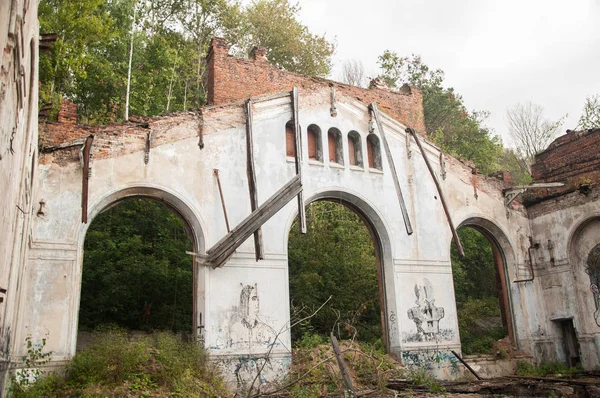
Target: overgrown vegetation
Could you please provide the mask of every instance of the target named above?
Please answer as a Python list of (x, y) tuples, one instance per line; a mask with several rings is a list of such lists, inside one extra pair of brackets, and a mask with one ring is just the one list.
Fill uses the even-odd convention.
[(229, 395), (218, 372), (208, 361), (205, 351), (194, 343), (186, 343), (171, 333), (162, 332), (144, 337), (130, 338), (124, 330), (112, 328), (96, 333), (93, 343), (75, 356), (67, 368), (65, 376), (54, 374), (43, 377), (31, 387), (23, 388), (14, 383), (10, 395), (15, 398), (60, 397), (90, 397), (94, 396), (111, 397), (127, 396), (132, 397), (190, 397), (194, 396), (211, 397), (221, 397)]
[(163, 204), (147, 199), (128, 199), (102, 213), (94, 219), (86, 235), (84, 250), (79, 328), (83, 330), (93, 330), (100, 325), (113, 324), (129, 329), (142, 330), (154, 329), (191, 332), (192, 323), (192, 260), (185, 252), (192, 250), (192, 244), (186, 232), (182, 220)]
[[(53, 103), (54, 117), (61, 98), (65, 97), (77, 103), (80, 119), (86, 123), (105, 123), (123, 119), (125, 112), (128, 72), (131, 71), (131, 90), (129, 115), (141, 116), (161, 114), (165, 112), (198, 108), (206, 102), (205, 81), (205, 59), (212, 36), (224, 36), (233, 47), (232, 52), (245, 56), (253, 46), (266, 46), (268, 57), (274, 65), (295, 72), (310, 75), (324, 76), (329, 74), (334, 46), (321, 35), (314, 34), (298, 20), (299, 6), (287, 0), (258, 0), (244, 3), (234, 0), (177, 0), (155, 1), (121, 0), (42, 0), (39, 5), (40, 33), (57, 33), (57, 39), (50, 52), (40, 54), (40, 104)], [(129, 66), (130, 45), (133, 46), (131, 70)]]
[(332, 296), (331, 302), (314, 316), (292, 331), (292, 339), (301, 342), (311, 339), (316, 334), (327, 340), (333, 327), (337, 337), (347, 339), (356, 338), (361, 341), (374, 343), (382, 338), (380, 311), (380, 305), (375, 248), (368, 230), (363, 221), (351, 210), (341, 204), (328, 201), (319, 201), (311, 204), (307, 210), (308, 234), (300, 235), (297, 220), (290, 233), (288, 246), (291, 304), (296, 313), (310, 313)]
[(507, 331), (503, 326), (498, 294), (500, 287), (497, 278), (497, 272), (493, 257), (491, 245), (481, 233), (472, 228), (464, 227), (457, 231), (465, 252), (465, 257), (460, 258), (456, 246), (452, 244), (451, 254), (454, 284), (459, 326), (463, 354), (479, 354), (492, 353), (492, 343), (507, 336)]
[(517, 363), (517, 375), (524, 376), (529, 376), (544, 377), (549, 375), (558, 376), (571, 376), (583, 370), (581, 367), (569, 367), (560, 362), (553, 362), (543, 363), (536, 366), (526, 361), (520, 360)]
[[(330, 341), (323, 342), (310, 347), (306, 346), (299, 347), (293, 350), (294, 360), (291, 371), (287, 378), (282, 385), (294, 398), (324, 396), (331, 394), (342, 394), (344, 390), (344, 384)], [(404, 374), (400, 364), (387, 355), (381, 348), (372, 344), (348, 341), (340, 341), (340, 348), (355, 391), (376, 390), (382, 391), (388, 379), (400, 377)]]

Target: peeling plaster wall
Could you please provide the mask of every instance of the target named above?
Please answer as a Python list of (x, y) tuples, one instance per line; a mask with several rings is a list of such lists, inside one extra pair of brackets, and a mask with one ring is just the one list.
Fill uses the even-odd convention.
[[(534, 239), (541, 247), (533, 252), (536, 276), (535, 287), (543, 304), (540, 308), (540, 325), (533, 337), (533, 348), (538, 360), (555, 360), (566, 361), (563, 334), (558, 322), (572, 320), (579, 344), (579, 354), (584, 368), (591, 369), (600, 366), (600, 325), (595, 318), (600, 319), (600, 311), (595, 303), (595, 297), (592, 291), (590, 277), (586, 271), (588, 255), (594, 246), (600, 244), (600, 202), (597, 191), (587, 195), (575, 191), (558, 198), (537, 204), (531, 208), (533, 214), (541, 214), (531, 220)], [(541, 211), (551, 205), (555, 209), (551, 212)]]
[[(336, 127), (344, 134), (343, 145), (346, 166), (332, 165), (325, 150), (323, 162), (303, 159), (304, 196), (307, 202), (319, 199), (340, 199), (356, 207), (369, 221), (379, 239), (383, 272), (388, 350), (407, 363), (424, 364), (441, 377), (450, 378), (463, 373), (450, 351), (460, 349), (450, 258), (451, 235), (436, 188), (416, 144), (410, 139), (411, 158), (407, 154), (405, 126), (384, 115), (383, 123), (395, 162), (414, 232), (407, 235), (385, 154), (382, 171), (348, 165), (347, 133), (352, 129), (360, 133), (364, 151), (370, 118), (367, 107), (354, 99), (339, 96), (337, 118), (330, 115), (328, 89), (300, 96), (300, 118), (303, 152), (307, 154), (306, 125), (315, 124), (321, 128), (324, 148), (329, 127)], [(201, 115), (183, 114), (149, 121), (148, 129), (154, 137), (163, 137), (150, 151), (148, 164), (144, 163), (143, 141), (130, 140), (137, 134), (127, 124), (97, 129), (93, 151), (89, 196), (90, 220), (114, 201), (126, 196), (139, 195), (159, 198), (178, 211), (190, 226), (196, 241), (196, 251), (202, 253), (227, 234), (213, 169), (219, 169), (230, 225), (235, 226), (251, 213), (246, 168), (246, 127), (242, 105), (204, 107)], [(262, 366), (262, 358), (274, 342), (272, 358), (260, 377), (260, 383), (271, 383), (284, 376), (291, 360), (287, 255), (288, 234), (298, 209), (294, 199), (262, 227), (266, 259), (255, 262), (252, 238), (248, 239), (222, 268), (212, 269), (196, 265), (195, 322), (200, 337), (231, 383), (242, 384)], [(54, 351), (54, 360), (65, 360), (74, 354), (81, 278), (82, 249), (87, 225), (81, 223), (81, 166), (78, 150), (63, 149), (41, 156), (34, 201), (46, 200), (45, 214), (35, 219), (28, 269), (21, 298), (22, 311), (17, 338), (48, 335), (48, 349)], [(535, 325), (538, 301), (531, 287), (512, 284), (526, 269), (522, 247), (529, 233), (529, 223), (522, 210), (511, 210), (507, 220), (499, 180), (479, 177), (476, 199), (471, 168), (445, 155), (447, 178), (441, 179), (440, 152), (435, 146), (423, 144), (439, 178), (455, 224), (470, 223), (489, 229), (505, 253), (515, 331), (520, 346), (527, 351), (530, 331)], [(254, 146), (259, 204), (264, 202), (295, 175), (294, 160), (286, 156), (285, 125), (292, 117), (290, 97), (254, 102)], [(419, 331), (416, 320), (423, 305), (432, 305), (437, 319)], [(200, 128), (203, 136), (204, 150), (198, 147)]]
[(25, 345), (25, 336), (15, 335), (15, 318), (19, 313), (17, 299), (26, 255), (28, 238), (30, 231), (30, 216), (34, 209), (32, 185), (33, 169), (36, 161), (37, 139), (37, 72), (38, 40), (37, 1), (29, 0), (8, 0), (0, 2), (0, 119), (0, 204), (0, 225), (2, 229), (0, 241), (0, 288), (6, 289), (6, 293), (0, 293), (2, 300), (0, 304), (0, 392), (4, 387), (6, 371), (10, 361), (15, 359), (14, 351), (16, 347)]

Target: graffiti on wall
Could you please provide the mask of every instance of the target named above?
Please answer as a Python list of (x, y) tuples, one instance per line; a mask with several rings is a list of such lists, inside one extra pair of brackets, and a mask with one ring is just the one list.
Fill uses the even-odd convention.
[(600, 326), (600, 243), (591, 250), (588, 256), (586, 272), (587, 272), (590, 278), (590, 289), (592, 293), (594, 300), (596, 310), (593, 315), (597, 325)]
[(240, 293), (239, 306), (233, 311), (234, 315), (230, 319), (227, 335), (227, 347), (236, 348), (249, 348), (259, 346), (267, 347), (274, 343), (276, 338), (276, 333), (274, 329), (260, 318), (260, 301), (257, 284), (251, 285), (249, 284), (243, 285)]
[(415, 302), (416, 306), (410, 308), (407, 312), (408, 318), (413, 321), (416, 327), (416, 333), (405, 334), (404, 339), (406, 341), (414, 342), (452, 340), (453, 335), (453, 331), (448, 329), (440, 329), (439, 322), (445, 315), (445, 311), (443, 307), (437, 307), (435, 303), (433, 284), (425, 277), (421, 285), (415, 284), (414, 289), (416, 300)]

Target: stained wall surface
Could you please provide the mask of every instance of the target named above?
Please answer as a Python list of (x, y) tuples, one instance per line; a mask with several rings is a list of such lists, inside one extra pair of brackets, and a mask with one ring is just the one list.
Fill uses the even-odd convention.
[[(296, 175), (294, 158), (287, 156), (286, 125), (293, 118), (292, 99), (288, 93), (293, 84), (299, 88), (299, 121), (301, 130), (304, 200), (333, 199), (353, 205), (373, 227), (381, 259), (386, 349), (405, 363), (425, 366), (444, 378), (459, 377), (463, 371), (449, 350), (461, 351), (450, 259), (451, 232), (434, 181), (414, 140), (404, 131), (409, 123), (417, 127), (422, 115), (418, 90), (401, 94), (347, 90), (316, 79), (288, 75), (277, 77), (268, 89), (231, 86), (227, 91), (236, 97), (219, 99), (217, 92), (223, 89), (217, 70), (236, 70), (242, 65), (248, 79), (270, 79), (274, 72), (264, 59), (240, 60), (228, 56), (218, 39), (208, 55), (214, 105), (200, 110), (97, 127), (77, 125), (75, 107), (65, 102), (57, 122), (43, 123), (40, 132), (41, 152), (28, 201), (32, 232), (23, 251), (26, 261), (16, 301), (19, 316), (13, 319), (11, 355), (14, 359), (24, 354), (24, 338), (30, 334), (34, 340), (46, 336), (55, 364), (62, 364), (75, 354), (84, 239), (89, 224), (82, 223), (82, 167), (81, 150), (83, 139), (93, 133), (87, 214), (89, 220), (117, 201), (127, 197), (150, 197), (164, 201), (182, 216), (194, 240), (194, 253), (203, 254), (227, 234), (214, 170), (218, 168), (230, 224), (235, 227), (251, 213), (248, 183), (246, 142), (247, 124), (244, 103), (238, 100), (252, 96), (254, 151), (259, 205), (263, 203)], [(588, 317), (596, 304), (585, 291), (585, 271), (581, 262), (597, 237), (598, 223), (590, 215), (599, 214), (597, 195), (562, 197), (565, 207), (551, 207), (548, 201), (507, 209), (504, 204), (505, 181), (474, 173), (471, 167), (445, 154), (422, 138), (425, 152), (441, 185), (454, 225), (473, 225), (490, 235), (501, 254), (514, 344), (537, 361), (565, 358), (557, 323), (573, 319), (580, 341), (585, 366), (592, 366), (598, 333)], [(194, 330), (232, 383), (245, 383), (263, 366), (265, 354), (273, 347), (259, 383), (271, 383), (283, 377), (291, 361), (290, 320), (287, 249), (289, 231), (298, 211), (294, 199), (262, 226), (265, 258), (256, 262), (252, 237), (242, 244), (223, 267), (214, 269), (203, 264), (200, 256), (194, 260)], [(383, 146), (383, 134), (375, 127), (366, 102), (383, 102), (382, 123), (414, 233), (407, 234), (387, 154), (380, 147), (381, 168), (350, 165), (348, 134), (355, 131), (358, 137), (352, 146), (367, 149), (367, 137)], [(328, 148), (327, 130), (334, 127), (342, 135), (340, 152), (323, 150), (321, 160), (308, 159), (307, 125), (319, 126), (321, 148)], [(257, 97), (277, 89), (282, 95)], [(44, 201), (43, 212), (31, 206)], [(338, 152), (344, 161), (329, 158)]]
[[(460, 349), (450, 258), (451, 233), (434, 182), (413, 139), (407, 139), (405, 126), (382, 113), (383, 126), (395, 163), (414, 233), (407, 235), (389, 164), (381, 147), (382, 169), (349, 165), (348, 133), (357, 131), (364, 151), (369, 133), (383, 139), (377, 128), (370, 133), (371, 115), (366, 105), (352, 98), (337, 94), (337, 116), (331, 116), (331, 90), (328, 86), (299, 94), (299, 119), (301, 126), (318, 125), (322, 148), (328, 147), (326, 132), (333, 127), (342, 132), (343, 165), (329, 159), (329, 151), (323, 151), (322, 161), (303, 158), (303, 191), (306, 202), (319, 199), (342, 200), (359, 210), (373, 227), (378, 238), (383, 272), (387, 349), (408, 364), (425, 364), (442, 377), (454, 377), (463, 373), (450, 351)], [(90, 220), (107, 206), (125, 196), (159, 197), (182, 214), (194, 232), (197, 252), (202, 253), (227, 234), (213, 169), (218, 168), (230, 224), (236, 226), (251, 213), (247, 176), (246, 121), (243, 103), (202, 108), (202, 114), (186, 113), (82, 131), (95, 133), (89, 194)], [(291, 359), (290, 318), (287, 258), (287, 238), (298, 209), (294, 199), (262, 227), (265, 260), (255, 261), (253, 238), (248, 239), (221, 269), (196, 264), (195, 320), (199, 336), (233, 382), (242, 381), (262, 366), (262, 359), (272, 344), (276, 345), (260, 380), (271, 383), (284, 375)], [(19, 333), (34, 329), (39, 335), (49, 333), (48, 347), (57, 359), (68, 359), (75, 350), (83, 242), (87, 225), (81, 223), (82, 172), (80, 154), (81, 141), (77, 137), (73, 148), (50, 149), (41, 155), (36, 200), (45, 199), (45, 215), (36, 217), (30, 257), (31, 269), (24, 286), (22, 320)], [(523, 299), (512, 281), (521, 278), (526, 267), (520, 247), (530, 228), (522, 209), (512, 210), (507, 220), (501, 189), (504, 183), (496, 178), (474, 177), (472, 169), (423, 140), (425, 151), (439, 177), (455, 226), (467, 221), (490, 229), (505, 250), (506, 274), (510, 284), (515, 330), (519, 345), (533, 326), (523, 312), (536, 313), (537, 297)], [(259, 204), (264, 202), (295, 175), (295, 163), (286, 153), (286, 124), (292, 117), (292, 100), (290, 94), (273, 98), (252, 100), (255, 163)], [(306, 128), (301, 127), (303, 154), (308, 152)], [(153, 143), (145, 163), (145, 144), (149, 132)], [(60, 125), (54, 124), (42, 134), (57, 130)]]
[(32, 181), (35, 177), (34, 170), (37, 160), (37, 80), (38, 34), (37, 1), (29, 0), (8, 0), (0, 2), (0, 104), (0, 287), (0, 373), (0, 389), (4, 383), (4, 374), (10, 360), (14, 358), (14, 349), (19, 343), (24, 344), (25, 340), (17, 341), (15, 333), (16, 317), (18, 313), (17, 300), (21, 280), (24, 269), (28, 238), (30, 233), (30, 215), (34, 210)]
[(563, 182), (565, 187), (549, 190), (537, 190), (526, 199), (527, 210), (530, 217), (533, 235), (537, 246), (532, 250), (538, 293), (543, 299), (542, 311), (547, 322), (541, 325), (531, 339), (532, 349), (539, 361), (554, 359), (568, 362), (569, 351), (563, 328), (564, 323), (574, 326), (578, 343), (577, 352), (584, 367), (590, 369), (600, 366), (600, 295), (598, 288), (600, 282), (587, 261), (593, 248), (600, 244), (600, 195), (598, 188), (600, 181), (598, 170), (600, 159), (600, 128), (577, 132), (569, 132), (555, 140), (546, 151), (536, 156), (536, 163), (533, 167), (533, 175), (537, 182)]

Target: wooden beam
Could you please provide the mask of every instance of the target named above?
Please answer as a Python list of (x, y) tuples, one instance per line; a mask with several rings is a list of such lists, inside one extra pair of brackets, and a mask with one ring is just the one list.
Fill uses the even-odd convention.
[(448, 223), (452, 232), (453, 238), (458, 250), (459, 255), (464, 258), (464, 251), (463, 249), (450, 215), (441, 186), (433, 169), (430, 163), (426, 153), (415, 130), (411, 128), (407, 128), (406, 132), (412, 135), (422, 155), (428, 169), (437, 189)]
[(245, 240), (302, 191), (302, 187), (299, 176), (296, 176), (284, 186), (253, 212), (236, 227), (206, 252), (206, 259), (202, 262), (215, 268), (222, 266)]
[[(256, 182), (256, 176), (254, 164), (253, 142), (252, 121), (253, 121), (252, 114), (252, 101), (250, 98), (246, 103), (246, 138), (247, 160), (247, 173), (251, 207), (252, 213), (258, 208), (258, 198)], [(255, 255), (257, 261), (264, 259), (264, 251), (262, 235), (262, 231), (260, 227), (254, 233)]]
[[(296, 173), (300, 180), (301, 185), (302, 183), (302, 164), (303, 158), (302, 153), (301, 134), (299, 120), (298, 90), (295, 86), (292, 91), (293, 118), (295, 134), (295, 159)], [(300, 222), (300, 233), (306, 234), (307, 230), (305, 210), (304, 202), (303, 189), (298, 194), (298, 211)]]
[[(332, 332), (330, 336), (334, 352), (344, 383), (346, 392), (352, 397), (355, 397), (356, 395), (353, 389), (352, 383), (345, 365), (339, 345), (338, 340)], [(346, 394), (343, 395), (346, 396)]]
[(412, 235), (413, 231), (407, 209), (404, 200), (395, 166), (390, 147), (389, 147), (381, 121), (377, 105), (374, 101), (369, 107), (374, 116), (381, 138), (392, 175), (393, 180), (404, 221), (406, 230), (408, 235)]
[(88, 193), (90, 173), (90, 161), (91, 149), (93, 142), (95, 136), (91, 135), (86, 138), (83, 148), (82, 153), (83, 160), (82, 181), (82, 223), (87, 223), (88, 219)]

